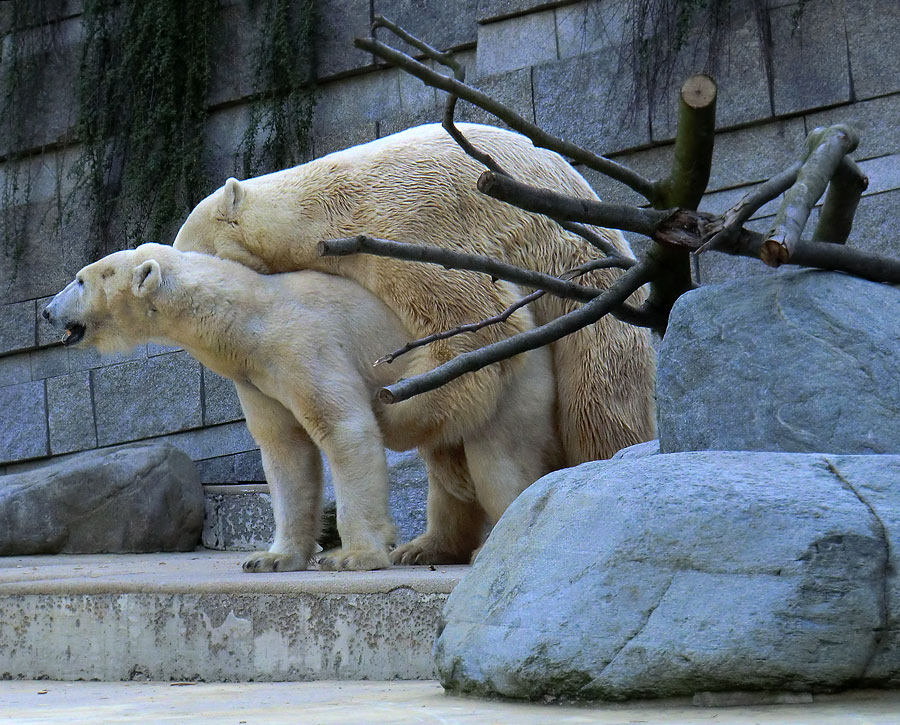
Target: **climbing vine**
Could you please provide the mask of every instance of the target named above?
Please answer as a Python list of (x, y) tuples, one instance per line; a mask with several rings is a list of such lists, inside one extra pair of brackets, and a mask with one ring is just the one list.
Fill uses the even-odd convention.
[[(230, 46), (231, 36), (217, 31), (221, 23), (219, 0), (84, 0), (80, 21), (81, 41), (76, 56), (74, 124), (62, 137), (39, 142), (32, 140), (37, 94), (45, 92), (53, 68), (45, 56), (55, 48), (61, 18), (59, 0), (14, 0), (0, 4), (0, 17), (6, 37), (0, 47), (2, 93), (0, 123), (2, 160), (0, 226), (6, 268), (16, 270), (31, 232), (26, 233), (33, 184), (32, 161), (55, 158), (46, 153), (77, 144), (77, 158), (65, 180), (74, 191), (64, 196), (58, 182), (56, 223), (80, 208), (88, 213), (92, 256), (149, 240), (166, 241), (195, 203), (224, 179), (208, 179), (205, 134), (209, 117), (208, 96), (214, 44), (222, 56), (239, 51)], [(240, 62), (253, 74), (249, 125), (234, 156), (233, 173), (246, 176), (299, 162), (308, 154), (314, 95), (314, 0), (244, 0), (241, 7), (256, 25), (255, 44)], [(48, 107), (61, 101), (50, 97)]]
[[(619, 62), (623, 72), (618, 76), (631, 82), (632, 107), (653, 108), (676, 96), (672, 91), (673, 82), (700, 70), (715, 76), (732, 61), (731, 44), (737, 28), (750, 17), (755, 28), (765, 73), (770, 85), (773, 81), (772, 11), (778, 5), (770, 0), (622, 0), (621, 7), (624, 23), (624, 41), (619, 51)], [(798, 26), (808, 0), (799, 0), (788, 17), (793, 31)]]
[(294, 165), (304, 160), (309, 151), (311, 123), (315, 100), (314, 77), (314, 34), (316, 19), (316, 6), (314, 0), (268, 0), (257, 15), (259, 45), (256, 50), (256, 100), (252, 107), (249, 125), (244, 134), (239, 149), (242, 176), (246, 177)]
[(74, 169), (75, 175), (84, 180), (91, 196), (92, 233), (105, 242), (115, 213), (121, 220), (125, 243), (165, 239), (170, 225), (193, 206), (201, 189), (211, 35), (217, 7), (217, 0), (149, 0), (121, 3), (110, 0), (85, 0), (83, 19), (84, 37), (77, 84), (78, 104), (77, 135), (84, 149)]
[(3, 164), (0, 186), (0, 239), (2, 243), (2, 273), (0, 277), (0, 293), (7, 294), (15, 281), (17, 269), (25, 251), (26, 231), (33, 211), (28, 205), (35, 179), (35, 163), (41, 152), (40, 143), (31, 122), (36, 110), (44, 105), (48, 91), (48, 56), (57, 49), (57, 26), (49, 22), (56, 9), (50, 0), (32, 0), (28, 2), (4, 3), (6, 31), (18, 41), (0, 43), (0, 89), (0, 154)]

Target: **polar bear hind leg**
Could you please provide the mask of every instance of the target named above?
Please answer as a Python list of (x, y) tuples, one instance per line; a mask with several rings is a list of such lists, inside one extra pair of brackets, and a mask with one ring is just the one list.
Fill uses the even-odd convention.
[(468, 564), (473, 551), (480, 545), (485, 525), (485, 513), (475, 498), (475, 490), (467, 468), (463, 445), (447, 447), (420, 448), (419, 452), (426, 464), (429, 482), (427, 502), (427, 525), (425, 533), (398, 547), (391, 554), (391, 561), (396, 564), (412, 565), (419, 564)]

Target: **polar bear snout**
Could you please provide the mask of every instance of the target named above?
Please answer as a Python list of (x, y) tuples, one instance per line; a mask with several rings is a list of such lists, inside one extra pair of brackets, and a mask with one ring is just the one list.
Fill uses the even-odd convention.
[(83, 322), (76, 319), (67, 311), (71, 306), (73, 294), (73, 285), (78, 285), (77, 281), (70, 284), (54, 297), (41, 313), (42, 317), (52, 326), (64, 333), (61, 340), (66, 346), (75, 344), (83, 339), (86, 332), (86, 326)]

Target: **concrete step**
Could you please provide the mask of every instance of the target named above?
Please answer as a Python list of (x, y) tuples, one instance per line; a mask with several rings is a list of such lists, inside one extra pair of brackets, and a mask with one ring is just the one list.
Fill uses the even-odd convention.
[(243, 553), (199, 551), (179, 554), (34, 556), (0, 558), (0, 664), (0, 679), (209, 681), (262, 681), (434, 679), (431, 650), (445, 600), (468, 567), (405, 567), (373, 572), (299, 572), (248, 575), (240, 569)]

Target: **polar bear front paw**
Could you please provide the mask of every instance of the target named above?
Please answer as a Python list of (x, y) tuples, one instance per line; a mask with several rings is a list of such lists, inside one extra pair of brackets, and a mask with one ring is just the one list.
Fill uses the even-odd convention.
[(422, 565), (431, 564), (435, 565), (458, 564), (468, 564), (472, 556), (471, 552), (463, 553), (449, 550), (446, 546), (426, 534), (396, 548), (391, 554), (391, 560), (394, 564), (407, 565)]
[(260, 551), (252, 554), (244, 561), (242, 567), (245, 572), (256, 573), (294, 571), (302, 571), (308, 569), (309, 559), (301, 554), (279, 553)]
[(318, 556), (319, 569), (331, 571), (350, 570), (363, 571), (388, 568), (391, 564), (387, 551), (379, 551), (355, 549), (339, 549), (330, 550)]

